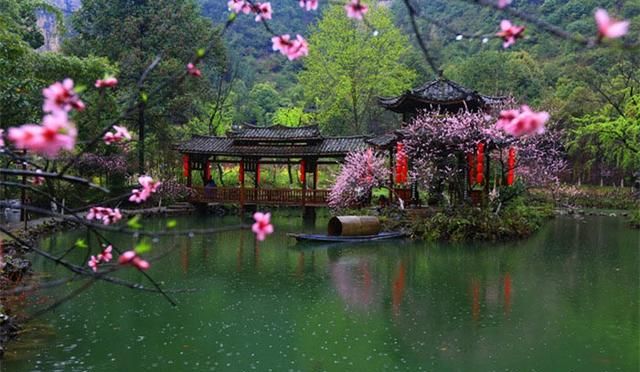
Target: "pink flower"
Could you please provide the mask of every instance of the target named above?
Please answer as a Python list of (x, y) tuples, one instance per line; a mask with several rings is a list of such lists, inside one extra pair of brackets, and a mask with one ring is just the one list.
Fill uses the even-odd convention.
[(504, 39), (503, 47), (507, 48), (516, 43), (516, 39), (521, 38), (525, 28), (524, 26), (517, 26), (513, 25), (509, 20), (503, 20), (500, 25), (501, 31), (496, 34), (496, 35)]
[(58, 110), (44, 116), (42, 125), (26, 124), (16, 128), (9, 128), (8, 137), (14, 144), (17, 148), (29, 150), (44, 156), (51, 158), (55, 157), (61, 150), (73, 150), (77, 135), (77, 131), (74, 125), (69, 121), (67, 112)]
[(112, 259), (113, 258), (112, 253), (112, 249), (113, 249), (112, 245), (109, 245), (105, 247), (105, 248), (99, 256), (101, 257), (102, 261), (106, 262), (110, 262)]
[(43, 140), (41, 135), (42, 129), (40, 125), (34, 124), (25, 124), (21, 126), (13, 128), (9, 128), (8, 134), (8, 138), (17, 148), (21, 149), (25, 149), (30, 148), (35, 145), (39, 146), (39, 143)]
[(145, 191), (147, 190), (132, 189), (132, 194), (129, 199), (130, 202), (134, 202), (139, 204), (145, 201), (149, 196), (148, 192)]
[(66, 79), (62, 82), (56, 82), (47, 88), (43, 89), (43, 94), (45, 99), (42, 111), (51, 113), (57, 111), (62, 110), (67, 112), (73, 109), (80, 111), (84, 110), (85, 106), (74, 90), (74, 82), (70, 79)]
[(362, 4), (360, 0), (351, 0), (346, 6), (345, 4), (345, 9), (347, 13), (347, 17), (362, 20), (364, 15), (368, 12), (368, 8), (366, 5)]
[(120, 142), (124, 140), (131, 140), (131, 135), (126, 127), (114, 125), (115, 132), (108, 132), (104, 135), (103, 139), (106, 144), (110, 144)]
[(146, 176), (142, 176), (137, 180), (142, 187), (142, 189), (133, 189), (132, 194), (129, 199), (130, 202), (140, 203), (146, 200), (151, 194), (156, 192), (158, 188), (162, 183), (153, 181), (152, 177)]
[(195, 77), (201, 77), (202, 75), (201, 71), (192, 63), (188, 63), (187, 67), (187, 71), (189, 75), (191, 75)]
[(299, 3), (300, 7), (305, 9), (307, 11), (313, 10), (317, 10), (318, 6), (318, 0), (300, 0)]
[(150, 266), (149, 261), (144, 260), (138, 256), (136, 252), (132, 250), (122, 253), (119, 257), (119, 265), (131, 265), (141, 270), (147, 270)]
[(256, 13), (255, 22), (259, 22), (266, 19), (268, 20), (272, 19), (272, 10), (270, 2), (265, 2), (267, 3), (259, 3), (253, 8)]
[(504, 129), (504, 127), (508, 125), (520, 114), (520, 110), (511, 109), (513, 110), (502, 110), (499, 116), (498, 121), (496, 124), (496, 129)]
[(598, 38), (618, 38), (623, 36), (627, 34), (629, 26), (629, 21), (618, 21), (610, 17), (606, 10), (598, 8), (595, 13), (595, 20), (597, 25), (598, 31)]
[[(533, 112), (528, 106), (523, 105), (519, 111), (513, 110), (502, 111), (499, 119), (496, 125), (496, 129), (501, 129), (506, 133), (513, 136), (518, 137), (531, 134), (542, 134), (545, 130), (544, 124), (548, 121), (550, 116), (547, 112)], [(517, 116), (513, 114), (517, 112)]]
[(239, 13), (241, 12), (245, 14), (249, 14), (251, 11), (251, 5), (244, 0), (231, 0), (229, 1), (228, 2), (228, 8), (235, 13)]
[(95, 256), (92, 255), (89, 260), (88, 265), (94, 272), (96, 272), (98, 271), (98, 267), (100, 263), (100, 259)]
[(153, 179), (149, 176), (140, 176), (138, 180), (140, 184), (145, 188), (143, 189), (148, 189), (150, 193), (152, 193), (156, 192), (158, 188), (162, 183), (160, 182), (153, 181)]
[[(37, 186), (41, 185), (45, 183), (45, 178), (40, 176), (35, 176), (32, 181), (31, 181), (33, 185)], [(42, 173), (42, 172), (39, 168), (38, 170), (37, 168), (36, 173)]]
[(510, 4), (511, 4), (512, 0), (498, 0), (498, 7), (502, 9), (506, 7)]
[(91, 255), (88, 265), (94, 272), (98, 272), (99, 264), (103, 262), (109, 262), (113, 258), (112, 253), (112, 245), (109, 245), (104, 248), (102, 252), (96, 256)]
[(117, 86), (118, 84), (118, 80), (114, 77), (108, 77), (106, 78), (101, 80), (97, 80), (95, 83), (95, 87), (98, 88), (112, 88)]
[(286, 55), (286, 54), (285, 50), (289, 48), (291, 46), (290, 35), (288, 34), (283, 34), (285, 35), (276, 36), (272, 37), (272, 49), (275, 51), (279, 51), (283, 54)]
[(270, 217), (271, 217), (270, 213), (265, 213), (257, 212), (252, 216), (256, 222), (252, 225), (252, 230), (256, 235), (257, 239), (261, 241), (265, 240), (266, 236), (273, 233), (274, 229), (272, 224), (270, 222)]
[(101, 207), (94, 207), (89, 210), (86, 216), (86, 220), (101, 220), (104, 225), (114, 224), (122, 219), (122, 214), (118, 208), (114, 209)]
[(294, 60), (303, 56), (308, 56), (308, 44), (304, 38), (300, 35), (297, 35), (295, 40), (290, 40), (290, 35), (286, 34), (284, 35), (276, 36), (272, 37), (272, 47), (274, 51), (280, 51), (280, 53), (288, 57), (289, 60)]
[(74, 148), (77, 135), (77, 131), (74, 125), (69, 121), (67, 112), (62, 111), (58, 111), (44, 116), (42, 124), (42, 140), (40, 149), (37, 147), (32, 150), (46, 156), (51, 157), (55, 157), (59, 151), (64, 150), (70, 151)]

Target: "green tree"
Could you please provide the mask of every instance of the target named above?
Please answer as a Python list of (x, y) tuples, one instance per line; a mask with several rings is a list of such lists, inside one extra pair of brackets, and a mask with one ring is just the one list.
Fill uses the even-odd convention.
[(416, 72), (402, 64), (402, 59), (408, 54), (410, 47), (408, 40), (393, 24), (390, 11), (383, 6), (372, 6), (367, 16), (368, 25), (346, 18), (343, 6), (333, 6), (325, 10), (322, 20), (313, 28), (309, 40), (310, 54), (304, 61), (304, 69), (299, 75), (299, 79), (304, 88), (306, 104), (315, 110), (315, 116), (324, 130), (331, 133), (352, 134), (370, 132), (380, 109), (376, 102), (377, 96), (388, 96), (398, 94), (410, 87), (415, 80)]
[[(139, 90), (154, 91), (160, 84), (165, 84), (176, 73), (184, 70), (187, 62), (193, 57), (196, 51), (209, 45), (214, 45), (204, 62), (205, 79), (188, 78), (183, 84), (171, 84), (151, 98), (145, 106), (144, 120), (137, 118), (139, 136), (140, 154), (146, 145), (152, 146), (149, 153), (157, 163), (170, 161), (176, 156), (170, 151), (154, 151), (164, 147), (175, 139), (177, 133), (171, 126), (187, 124), (194, 116), (203, 115), (204, 105), (212, 96), (212, 85), (208, 77), (220, 71), (217, 63), (224, 60), (221, 56), (224, 51), (221, 41), (210, 21), (200, 15), (200, 9), (194, 0), (166, 0), (144, 1), (118, 0), (84, 0), (82, 6), (72, 17), (72, 25), (77, 34), (65, 43), (64, 50), (80, 56), (91, 54), (107, 57), (119, 66), (120, 94), (123, 98), (138, 96)], [(138, 87), (138, 80), (149, 65), (159, 56), (161, 61), (150, 73), (143, 87)], [(143, 160), (140, 165), (142, 170), (145, 165)]]
[(274, 85), (270, 83), (257, 83), (251, 90), (249, 94), (249, 103), (247, 107), (251, 119), (249, 120), (259, 125), (266, 126), (271, 124), (273, 114), (274, 114), (280, 105), (280, 97)]
[(490, 50), (482, 52), (464, 59), (459, 59), (454, 63), (448, 64), (444, 71), (445, 76), (484, 94), (507, 95), (513, 95), (524, 102), (535, 104), (542, 96), (544, 89), (545, 78), (539, 64), (532, 55), (525, 51), (507, 52)]
[(610, 105), (594, 113), (586, 115), (575, 120), (578, 126), (574, 131), (575, 136), (569, 144), (572, 150), (601, 156), (612, 165), (629, 172), (640, 171), (640, 95), (636, 94), (628, 97), (621, 112)]
[(293, 127), (298, 126), (302, 126), (311, 124), (312, 120), (312, 115), (304, 112), (303, 108), (299, 107), (281, 107), (274, 113), (273, 118), (273, 123)]
[[(44, 40), (40, 31), (36, 26), (36, 11), (48, 11), (61, 18), (58, 11), (43, 1), (31, 0), (0, 0), (0, 125), (4, 128), (30, 122), (39, 122), (42, 115), (42, 89), (55, 81), (71, 77), (80, 85), (88, 86), (113, 68), (105, 58), (90, 57), (80, 58), (51, 52), (39, 53), (35, 49), (41, 46)], [(78, 122), (81, 135), (85, 132), (86, 122)], [(93, 108), (88, 107), (87, 118)]]

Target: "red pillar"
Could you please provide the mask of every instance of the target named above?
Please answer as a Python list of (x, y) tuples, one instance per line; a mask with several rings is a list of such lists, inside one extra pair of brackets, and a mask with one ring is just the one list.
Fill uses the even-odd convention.
[(515, 178), (515, 171), (516, 153), (515, 148), (511, 147), (510, 149), (509, 147), (508, 158), (508, 162), (507, 179), (506, 184), (509, 186), (513, 185)]
[(477, 149), (477, 164), (476, 177), (476, 181), (478, 184), (482, 184), (484, 180), (484, 173), (485, 151), (485, 144), (481, 142), (481, 143), (478, 144)]

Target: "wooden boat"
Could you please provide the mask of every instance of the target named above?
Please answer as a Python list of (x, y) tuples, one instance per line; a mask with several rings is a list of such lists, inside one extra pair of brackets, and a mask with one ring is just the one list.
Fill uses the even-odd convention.
[(351, 243), (376, 241), (390, 239), (401, 238), (407, 235), (403, 232), (381, 232), (375, 235), (342, 236), (337, 236), (317, 234), (302, 234), (290, 233), (286, 235), (294, 238), (298, 241), (330, 242), (351, 242)]

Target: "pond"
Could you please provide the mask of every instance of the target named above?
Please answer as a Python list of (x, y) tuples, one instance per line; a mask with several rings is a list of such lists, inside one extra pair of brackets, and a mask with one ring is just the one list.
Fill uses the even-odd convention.
[[(629, 229), (623, 220), (609, 217), (555, 218), (531, 239), (506, 243), (454, 245), (406, 241), (391, 241), (372, 244), (323, 246), (297, 245), (284, 234), (291, 231), (309, 231), (298, 217), (284, 213), (274, 217), (277, 233), (258, 244), (250, 231), (232, 231), (210, 236), (172, 238), (156, 243), (154, 253), (171, 252), (154, 263), (149, 273), (168, 288), (193, 290), (171, 293), (180, 305), (173, 307), (161, 296), (101, 283), (38, 319), (8, 354), (2, 365), (10, 371), (249, 370), (269, 371), (430, 370), (638, 371), (639, 362), (639, 269), (640, 231)], [(194, 228), (239, 223), (237, 219), (194, 216), (177, 219), (180, 227)], [(77, 231), (57, 235), (41, 243), (49, 251), (70, 245), (85, 233)], [(36, 301), (46, 303), (70, 293), (77, 285), (42, 291)], [(64, 272), (50, 264), (36, 260), (36, 269), (54, 275)], [(130, 247), (132, 238), (113, 234), (113, 241)], [(140, 274), (131, 270), (121, 274), (126, 279), (144, 281)], [(318, 232), (327, 221), (321, 217), (316, 224)], [(161, 227), (164, 222), (158, 219), (151, 223)]]

